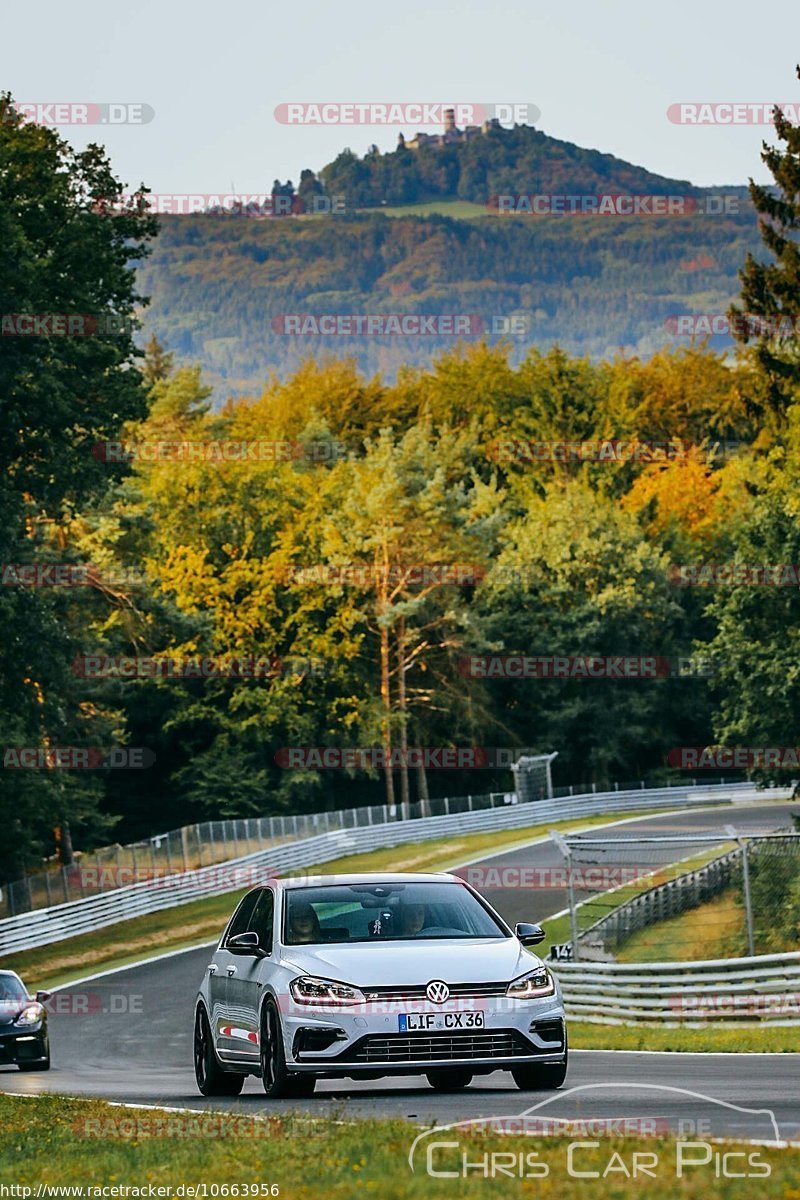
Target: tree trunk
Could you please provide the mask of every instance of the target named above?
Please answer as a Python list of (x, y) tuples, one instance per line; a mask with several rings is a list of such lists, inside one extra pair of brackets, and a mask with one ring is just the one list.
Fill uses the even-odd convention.
[(69, 824), (67, 820), (63, 819), (61, 825), (56, 828), (56, 835), (61, 865), (67, 867), (74, 865), (74, 858), (73, 849)]
[(408, 819), (410, 815), (410, 797), (408, 764), (407, 759), (408, 747), (405, 672), (405, 655), (406, 651), (405, 630), (405, 619), (401, 618), (398, 625), (397, 646), (398, 668), (398, 707), (400, 719), (400, 744), (401, 752), (400, 773), (401, 795), (401, 819)]
[(381, 694), (384, 710), (384, 715), (382, 723), (382, 744), (385, 757), (385, 767), (386, 803), (392, 808), (395, 803), (393, 774), (391, 762), (392, 747), (391, 728), (390, 655), (389, 632), (388, 628), (382, 625), (380, 632)]
[(430, 806), (426, 772), (421, 758), (417, 765), (417, 783), (422, 815), (426, 816), (430, 816)]

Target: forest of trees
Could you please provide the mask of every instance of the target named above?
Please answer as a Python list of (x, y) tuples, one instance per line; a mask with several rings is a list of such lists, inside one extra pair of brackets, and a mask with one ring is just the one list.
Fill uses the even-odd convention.
[[(183, 364), (199, 362), (216, 398), (258, 392), (269, 369), (284, 378), (311, 356), (353, 357), (362, 372), (393, 380), (403, 366), (428, 366), (454, 339), (438, 331), (424, 336), (291, 334), (281, 324), (284, 314), (467, 314), (494, 344), (510, 335), (515, 363), (533, 346), (543, 349), (553, 346), (597, 359), (613, 356), (620, 348), (643, 356), (689, 340), (675, 334), (669, 318), (681, 313), (723, 314), (738, 291), (737, 273), (748, 251), (758, 251), (759, 241), (754, 211), (749, 201), (728, 215), (642, 218), (504, 216), (462, 220), (446, 216), (339, 215), (327, 218), (254, 220), (220, 216), (165, 216), (153, 254), (139, 272), (140, 285), (153, 301), (142, 319)], [(725, 335), (713, 338), (714, 349), (729, 349), (733, 340)], [(519, 330), (497, 318), (520, 320)]]
[[(366, 376), (347, 358), (312, 361), (215, 411), (200, 368), (181, 366), (153, 339), (143, 360), (126, 332), (92, 337), (7, 337), (2, 360), (3, 434), (0, 722), (4, 752), (13, 747), (130, 745), (150, 750), (154, 764), (141, 771), (4, 770), (0, 772), (1, 872), (6, 879), (62, 847), (67, 826), (77, 846), (124, 839), (211, 817), (320, 809), (378, 800), (403, 778), (284, 767), (281, 752), (290, 746), (516, 746), (558, 752), (558, 780), (586, 784), (667, 774), (670, 749), (711, 744), (796, 745), (800, 590), (795, 586), (677, 586), (676, 565), (800, 563), (800, 361), (796, 334), (743, 346), (735, 363), (703, 345), (595, 362), (554, 347), (518, 355), (484, 341), (456, 346), (427, 367), (406, 366), (389, 382)], [(92, 198), (122, 192), (98, 149), (76, 154), (51, 130), (16, 123), (5, 99), (0, 102), (0, 280), (11, 312), (95, 312), (128, 319), (143, 303), (148, 271), (137, 266), (157, 228), (137, 211), (114, 218), (92, 210)], [(464, 658), (488, 655), (703, 657), (712, 669), (638, 680), (479, 679), (464, 673)], [(792, 204), (754, 191), (754, 203), (767, 217), (768, 265), (752, 256), (744, 265), (743, 300), (749, 313), (797, 315), (800, 305)], [(269, 660), (273, 667), (255, 677), (189, 678), (86, 671), (85, 658)], [(442, 771), (426, 780), (432, 796), (509, 786), (508, 773)], [(12, 564), (89, 566), (81, 586), (31, 586)], [(646, 454), (578, 457), (562, 444), (661, 444)], [(772, 164), (777, 183), (798, 170), (798, 132), (778, 128), (785, 148)], [(419, 564), (472, 564), (471, 575), (419, 575)], [(439, 257), (429, 248), (428, 270), (449, 268), (443, 245), (457, 234), (443, 222)], [(233, 458), (208, 447), (257, 445), (259, 453)], [(225, 218), (231, 236), (254, 238), (252, 223)], [(286, 257), (307, 235), (272, 243)], [(377, 226), (350, 227), (353, 238), (382, 236)], [(414, 800), (422, 783), (412, 775), (407, 785)]]

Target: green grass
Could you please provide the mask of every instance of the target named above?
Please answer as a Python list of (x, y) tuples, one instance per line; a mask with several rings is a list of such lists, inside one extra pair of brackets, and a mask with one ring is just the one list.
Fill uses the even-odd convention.
[(711, 959), (737, 953), (744, 953), (746, 949), (745, 917), (742, 906), (736, 903), (736, 891), (732, 888), (704, 904), (632, 934), (614, 953), (619, 962), (650, 962)]
[(700, 1027), (682, 1025), (669, 1028), (653, 1023), (639, 1023), (623, 1026), (608, 1026), (572, 1019), (569, 1024), (569, 1040), (571, 1049), (596, 1049), (710, 1053), (715, 1052), (800, 1053), (800, 1026), (763, 1026), (754, 1021), (751, 1025), (732, 1028), (718, 1023)]
[[(425, 1171), (425, 1149), (432, 1139), (421, 1142), (412, 1173), (408, 1160), (411, 1143), (421, 1129), (404, 1120), (333, 1121), (330, 1108), (321, 1120), (290, 1114), (260, 1120), (249, 1116), (125, 1109), (100, 1102), (44, 1096), (26, 1098), (0, 1095), (0, 1183), (35, 1189), (38, 1184), (126, 1187), (163, 1188), (166, 1197), (181, 1185), (239, 1185), (221, 1194), (270, 1196), (269, 1185), (276, 1185), (281, 1200), (348, 1200), (371, 1195), (382, 1200), (480, 1200), (491, 1197), (591, 1200), (599, 1195), (610, 1200), (701, 1200), (723, 1196), (728, 1200), (750, 1200), (753, 1195), (799, 1200), (800, 1149), (727, 1145), (726, 1150), (742, 1149), (769, 1167), (769, 1177), (718, 1180), (712, 1155), (707, 1166), (691, 1168), (677, 1181), (675, 1167), (678, 1144), (671, 1138), (596, 1137), (593, 1142), (576, 1150), (575, 1169), (602, 1173), (615, 1154), (630, 1167), (635, 1150), (653, 1155), (654, 1177), (626, 1178), (619, 1168), (604, 1179), (573, 1178), (567, 1171), (567, 1142), (585, 1140), (585, 1135), (534, 1138), (458, 1129), (442, 1136), (459, 1144), (454, 1148), (434, 1151), (433, 1166), (438, 1171), (457, 1171), (456, 1177), (433, 1177)], [(519, 1178), (517, 1172), (485, 1178), (474, 1167), (459, 1179), (464, 1153), (471, 1164), (495, 1152), (523, 1156), (532, 1152), (549, 1168), (546, 1178)], [(530, 1103), (530, 1096), (509, 1097), (508, 1112), (520, 1111)], [(262, 1185), (250, 1194), (242, 1186)], [(733, 1160), (741, 1168), (747, 1157)]]
[(471, 219), (496, 215), (483, 205), (463, 200), (441, 200), (403, 205), (394, 205), (358, 210), (363, 213), (379, 212), (385, 215), (399, 217), (414, 216), (427, 217), (433, 215), (441, 215), (459, 219)]
[[(200, 900), (115, 924), (98, 931), (4, 957), (0, 966), (19, 972), (30, 988), (59, 986), (96, 971), (111, 970), (166, 951), (201, 945), (217, 938), (233, 908), (246, 889)], [(309, 874), (390, 870), (401, 871), (445, 870), (471, 858), (513, 848), (545, 835), (550, 827), (566, 831), (591, 828), (608, 822), (608, 816), (535, 825), (520, 829), (470, 834), (460, 838), (440, 839), (382, 849), (359, 855), (352, 855), (304, 869)], [(643, 812), (626, 814), (630, 818), (649, 814)]]

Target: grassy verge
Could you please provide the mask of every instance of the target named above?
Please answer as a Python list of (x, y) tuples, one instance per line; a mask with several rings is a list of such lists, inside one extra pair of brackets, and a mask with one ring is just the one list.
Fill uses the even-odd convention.
[[(578, 909), (578, 930), (586, 930), (593, 924), (627, 902), (647, 891), (700, 868), (734, 848), (733, 843), (720, 843), (696, 854), (657, 868), (630, 882), (603, 892), (581, 903)], [(667, 922), (659, 922), (660, 927)], [(633, 961), (638, 960), (634, 954)]]
[[(431, 1166), (449, 1177), (433, 1176), (426, 1172), (426, 1148), (435, 1139), (424, 1139), (416, 1150), (413, 1173), (407, 1156), (419, 1130), (405, 1120), (338, 1122), (289, 1115), (262, 1120), (236, 1115), (120, 1109), (99, 1101), (82, 1101), (48, 1096), (25, 1098), (0, 1095), (0, 1183), (36, 1189), (37, 1185), (134, 1187), (163, 1189), (161, 1196), (175, 1195), (179, 1186), (218, 1185), (217, 1196), (280, 1196), (281, 1200), (344, 1200), (371, 1194), (383, 1200), (415, 1200), (498, 1197), (591, 1198), (601, 1186), (604, 1197), (673, 1200), (678, 1191), (685, 1200), (722, 1196), (745, 1200), (753, 1195), (756, 1178), (759, 1197), (799, 1197), (800, 1148), (759, 1147), (752, 1177), (718, 1180), (712, 1153), (706, 1165), (686, 1168), (680, 1181), (675, 1177), (679, 1143), (670, 1138), (599, 1137), (578, 1147), (573, 1169), (598, 1173), (598, 1180), (570, 1177), (566, 1147), (582, 1135), (534, 1139), (458, 1129), (445, 1135), (457, 1146), (432, 1150)], [(626, 1178), (619, 1161), (631, 1165), (636, 1151), (649, 1153), (653, 1177)], [(487, 1168), (473, 1165), (464, 1172), (463, 1163), (480, 1164), (491, 1153), (505, 1153), (506, 1170), (489, 1177)], [(746, 1155), (732, 1160), (742, 1169), (754, 1147), (729, 1145), (726, 1149), (742, 1148)], [(534, 1177), (529, 1161), (548, 1165), (547, 1177)], [(526, 1104), (520, 1096), (509, 1103), (511, 1111), (521, 1110)], [(615, 1154), (613, 1174), (601, 1176)], [(516, 1167), (509, 1171), (509, 1153)]]
[(737, 903), (734, 888), (704, 904), (632, 934), (615, 952), (619, 962), (656, 962), (678, 960), (702, 960), (726, 956), (737, 951), (730, 948), (738, 944), (740, 954), (746, 945), (744, 909)]
[[(201, 944), (216, 939), (243, 891), (230, 892), (115, 924), (104, 929), (5, 957), (0, 966), (17, 971), (31, 987), (55, 987), (94, 972), (124, 966), (151, 955)], [(521, 829), (469, 834), (460, 838), (440, 839), (386, 848), (367, 853), (345, 857), (304, 869), (309, 873), (325, 873), (390, 870), (397, 871), (443, 870), (474, 857), (501, 852), (547, 834), (549, 827), (567, 831), (609, 823), (606, 816), (529, 826)], [(624, 815), (631, 817), (651, 814), (642, 812)]]
[(363, 213), (379, 212), (385, 215), (396, 217), (442, 215), (460, 219), (469, 219), (497, 215), (483, 205), (461, 200), (441, 200), (403, 205), (390, 205), (360, 210)]
[(625, 1026), (609, 1026), (584, 1022), (572, 1021), (569, 1026), (569, 1041), (572, 1049), (638, 1050), (695, 1053), (733, 1052), (744, 1053), (800, 1053), (800, 1026), (772, 1027), (760, 1026), (755, 1022), (749, 1027), (732, 1028), (716, 1025), (700, 1027), (678, 1026), (668, 1029), (656, 1024), (640, 1024)]

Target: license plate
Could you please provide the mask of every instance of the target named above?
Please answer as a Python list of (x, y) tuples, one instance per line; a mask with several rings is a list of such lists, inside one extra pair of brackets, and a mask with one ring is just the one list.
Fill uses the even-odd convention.
[(485, 1014), (481, 1011), (461, 1011), (457, 1012), (436, 1013), (432, 1012), (414, 1012), (399, 1014), (399, 1032), (422, 1032), (448, 1030), (470, 1030), (485, 1027)]

